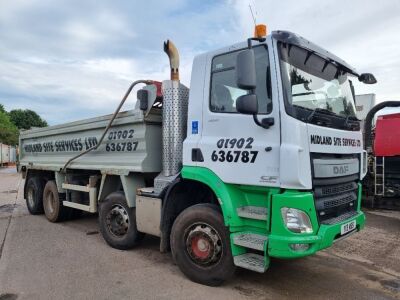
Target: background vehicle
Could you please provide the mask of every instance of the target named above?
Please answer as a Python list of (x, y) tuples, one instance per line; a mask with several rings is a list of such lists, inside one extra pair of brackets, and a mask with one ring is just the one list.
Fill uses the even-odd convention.
[(16, 149), (15, 147), (0, 143), (0, 167), (2, 166), (6, 166), (11, 165), (16, 163)]
[(396, 113), (381, 115), (376, 118), (375, 126), (373, 126), (375, 116), (385, 108), (396, 107), (400, 107), (400, 101), (387, 101), (378, 104), (371, 109), (366, 118), (365, 123), (365, 145), (368, 155), (368, 173), (364, 180), (364, 191), (365, 199), (364, 204), (369, 207), (373, 208), (400, 209), (400, 114)]
[(356, 107), (356, 114), (357, 118), (361, 121), (360, 126), (362, 130), (365, 128), (365, 120), (368, 113), (375, 105), (376, 103), (376, 95), (374, 94), (362, 94), (360, 95), (356, 95), (355, 99)]
[[(170, 58), (171, 78), (160, 83), (149, 80), (137, 80), (129, 88), (115, 114), (76, 122), (22, 132), (20, 139), (22, 175), (26, 178), (25, 192), (28, 208), (32, 214), (44, 212), (50, 221), (55, 222), (74, 216), (77, 210), (99, 213), (99, 222), (102, 234), (107, 243), (118, 249), (127, 249), (136, 245), (145, 233), (160, 236), (160, 250), (164, 252), (171, 248), (174, 259), (184, 274), (194, 281), (210, 285), (218, 285), (231, 276), (237, 266), (260, 272), (267, 271), (271, 257), (294, 258), (310, 255), (363, 228), (366, 217), (360, 210), (361, 180), (366, 172), (366, 158), (363, 148), (359, 122), (355, 116), (354, 97), (351, 80), (358, 79), (365, 83), (377, 82), (371, 74), (359, 74), (345, 62), (314, 44), (291, 32), (277, 31), (265, 37), (261, 26), (256, 28), (257, 36), (245, 42), (200, 55), (194, 58), (190, 90), (179, 82), (179, 55), (172, 42), (165, 42), (164, 49)], [(132, 88), (139, 83), (148, 85), (138, 91), (138, 100), (134, 110), (118, 113)]]

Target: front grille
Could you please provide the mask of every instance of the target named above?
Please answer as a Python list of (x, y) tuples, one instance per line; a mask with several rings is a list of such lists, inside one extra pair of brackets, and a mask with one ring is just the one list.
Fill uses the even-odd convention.
[[(353, 174), (355, 175), (333, 177), (317, 178), (313, 177), (313, 189), (318, 220), (322, 224), (335, 224), (350, 218), (357, 214), (358, 174)], [(326, 154), (323, 158), (320, 154), (318, 159), (329, 159), (330, 155)], [(340, 159), (342, 157), (336, 157), (336, 159)]]
[(320, 223), (323, 223), (321, 224), (331, 225), (339, 223), (353, 217), (357, 215), (357, 212), (355, 211), (350, 211), (338, 217), (333, 217), (335, 218), (328, 219)]
[(319, 195), (317, 196), (327, 196), (342, 193), (347, 192), (353, 190), (357, 188), (357, 184), (354, 182), (348, 182), (350, 183), (339, 184), (337, 185), (325, 186), (318, 188), (315, 189), (315, 193)]
[[(316, 186), (314, 192), (315, 204), (318, 216), (319, 222), (324, 223), (328, 220), (337, 218), (350, 212), (355, 212), (357, 208), (357, 195), (358, 187), (356, 182), (350, 182), (337, 185), (327, 186)], [(317, 192), (322, 190), (327, 193)], [(325, 191), (331, 192), (329, 193)]]
[(323, 200), (323, 208), (325, 209), (343, 205), (346, 204), (350, 204), (351, 206), (352, 201), (356, 201), (357, 200), (357, 196), (356, 193), (349, 193), (345, 194), (338, 196), (331, 200), (332, 199), (327, 200)]

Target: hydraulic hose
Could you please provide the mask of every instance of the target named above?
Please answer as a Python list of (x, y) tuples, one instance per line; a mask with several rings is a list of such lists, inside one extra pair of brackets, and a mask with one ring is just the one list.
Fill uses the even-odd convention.
[(133, 89), (136, 85), (141, 83), (146, 84), (148, 85), (153, 83), (153, 81), (151, 80), (137, 80), (132, 83), (126, 92), (120, 103), (109, 122), (97, 144), (73, 157), (66, 162), (61, 172), (65, 172), (67, 167), (71, 162), (84, 155), (92, 151), (92, 150), (96, 150), (101, 144), (105, 137), (107, 132), (110, 128), (112, 124), (129, 95)]

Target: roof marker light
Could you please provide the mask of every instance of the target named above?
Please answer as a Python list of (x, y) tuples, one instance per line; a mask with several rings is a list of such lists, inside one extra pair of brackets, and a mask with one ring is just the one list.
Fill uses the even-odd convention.
[(261, 38), (266, 36), (267, 34), (267, 26), (264, 24), (257, 24), (259, 25), (255, 25), (254, 33), (254, 37), (257, 38)]

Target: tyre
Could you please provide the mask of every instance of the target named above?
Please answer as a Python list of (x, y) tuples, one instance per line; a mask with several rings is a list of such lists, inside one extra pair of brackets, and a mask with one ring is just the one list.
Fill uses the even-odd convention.
[(223, 218), (216, 205), (204, 204), (199, 204), (186, 209), (178, 216), (173, 225), (171, 235), (171, 246), (172, 256), (182, 272), (190, 279), (195, 282), (211, 286), (218, 286), (233, 276), (235, 269), (231, 252), (230, 245), (229, 233), (224, 224)]
[(28, 181), (27, 181), (25, 194), (26, 204), (29, 212), (33, 215), (42, 214), (43, 212), (43, 185), (42, 181), (39, 177), (35, 176), (33, 177), (29, 177)]
[(65, 207), (62, 205), (63, 198), (62, 194), (59, 194), (56, 184), (52, 179), (46, 183), (43, 193), (43, 206), (45, 215), (47, 219), (51, 222), (57, 222), (62, 221), (67, 219), (71, 213), (71, 208)]
[(100, 205), (99, 212), (99, 222), (100, 230), (104, 239), (111, 247), (122, 250), (130, 249), (137, 245), (143, 238), (144, 234), (137, 231), (135, 212), (135, 208), (129, 208), (126, 201), (124, 194), (120, 192), (115, 192), (108, 195)]

